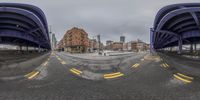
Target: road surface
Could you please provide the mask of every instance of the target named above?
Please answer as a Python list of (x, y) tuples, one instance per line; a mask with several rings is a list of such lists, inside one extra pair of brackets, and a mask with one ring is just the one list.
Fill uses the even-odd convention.
[[(41, 65), (40, 69), (27, 74), (24, 79), (21, 79), (9, 81), (0, 81), (0, 100), (200, 100), (200, 82), (191, 76), (187, 76), (180, 72), (172, 70), (175, 65), (158, 57), (150, 57), (148, 53), (136, 53), (132, 55), (126, 56), (119, 58), (107, 60), (91, 60), (72, 57), (67, 55), (63, 53), (56, 52), (51, 55), (48, 60)], [(103, 68), (98, 69), (98, 66)], [(97, 76), (95, 77), (89, 77), (91, 76)], [(169, 59), (172, 60), (173, 58)], [(93, 68), (91, 67), (96, 66)]]

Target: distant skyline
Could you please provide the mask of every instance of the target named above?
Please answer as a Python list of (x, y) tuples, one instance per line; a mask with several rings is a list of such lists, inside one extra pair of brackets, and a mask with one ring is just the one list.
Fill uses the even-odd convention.
[(126, 42), (133, 40), (141, 39), (145, 42), (149, 43), (149, 29), (153, 26), (153, 22), (156, 15), (159, 9), (170, 4), (181, 3), (195, 2), (199, 2), (199, 0), (153, 0), (149, 1), (145, 0), (54, 0), (15, 0), (0, 0), (0, 2), (5, 2), (22, 3), (35, 5), (43, 10), (47, 18), (48, 24), (52, 26), (52, 30), (56, 35), (58, 42), (62, 38), (66, 31), (74, 27), (78, 27), (84, 29), (88, 33), (90, 38), (99, 34), (101, 35), (101, 39), (105, 45), (106, 40), (120, 41), (120, 36), (126, 36)]

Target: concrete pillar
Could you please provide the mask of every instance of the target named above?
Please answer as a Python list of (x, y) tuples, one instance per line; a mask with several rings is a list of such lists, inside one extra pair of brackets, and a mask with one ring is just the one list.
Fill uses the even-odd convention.
[(178, 44), (178, 54), (181, 54), (182, 52), (182, 39), (183, 38), (179, 37)]
[(150, 28), (150, 52), (152, 55), (155, 51), (154, 48), (154, 44), (153, 46), (154, 43), (154, 39), (153, 41), (154, 37), (153, 39), (154, 35), (153, 28)]
[(26, 51), (28, 51), (28, 44), (26, 47)]
[(172, 47), (170, 47), (170, 52), (172, 52)]
[(22, 50), (22, 46), (20, 44), (19, 49), (20, 53)]
[(38, 47), (38, 51), (40, 54), (40, 44)]
[(194, 52), (196, 52), (196, 42), (194, 45)]
[(193, 53), (193, 44), (191, 42), (190, 47), (190, 53)]

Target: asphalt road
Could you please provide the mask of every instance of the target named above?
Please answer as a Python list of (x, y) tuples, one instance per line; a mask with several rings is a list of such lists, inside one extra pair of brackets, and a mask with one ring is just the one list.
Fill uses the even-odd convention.
[[(148, 53), (138, 53), (120, 58), (103, 61), (80, 59), (68, 56), (62, 53), (57, 53), (50, 56), (49, 60), (42, 64), (41, 70), (37, 74), (37, 71), (30, 74), (26, 77), (24, 79), (8, 81), (0, 81), (0, 100), (200, 100), (200, 86), (199, 81), (192, 77), (192, 79), (188, 79), (192, 76), (182, 76), (183, 74), (179, 75), (179, 72), (175, 72), (170, 68), (177, 65), (169, 63), (165, 64), (165, 60), (156, 60), (160, 57), (147, 57)], [(93, 75), (102, 76), (97, 80), (89, 79), (84, 77), (85, 74), (88, 75)], [(103, 67), (103, 69), (98, 70), (98, 66)], [(96, 66), (94, 69), (91, 67)], [(83, 73), (86, 71), (87, 73)]]

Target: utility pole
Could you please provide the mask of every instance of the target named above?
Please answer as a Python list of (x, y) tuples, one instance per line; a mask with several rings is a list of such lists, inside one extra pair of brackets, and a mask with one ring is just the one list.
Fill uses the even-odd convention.
[(49, 29), (50, 41), (51, 49), (53, 49), (52, 46), (52, 27), (53, 26), (49, 25)]

